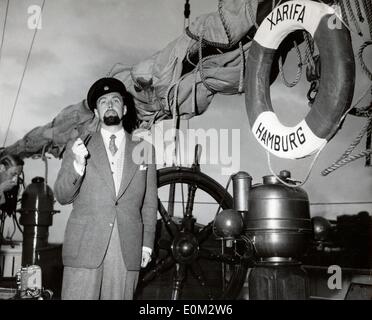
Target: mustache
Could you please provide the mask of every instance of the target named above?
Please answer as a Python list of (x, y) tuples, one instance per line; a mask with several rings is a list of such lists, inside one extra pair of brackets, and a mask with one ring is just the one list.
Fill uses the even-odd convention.
[(118, 116), (117, 112), (115, 110), (111, 109), (107, 110), (104, 114), (104, 116)]

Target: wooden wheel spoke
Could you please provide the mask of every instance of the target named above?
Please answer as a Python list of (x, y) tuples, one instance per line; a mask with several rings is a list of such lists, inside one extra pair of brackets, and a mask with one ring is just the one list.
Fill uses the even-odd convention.
[(191, 273), (198, 282), (201, 287), (205, 290), (208, 297), (208, 299), (213, 299), (212, 293), (208, 286), (206, 278), (202, 269), (199, 262), (198, 261), (194, 261), (191, 265), (190, 272), (191, 270)]
[(172, 295), (171, 299), (173, 300), (177, 300), (180, 298), (183, 284), (184, 281), (186, 276), (186, 264), (184, 264), (176, 263), (176, 266), (173, 278), (173, 282)]
[(170, 217), (173, 217), (174, 215), (174, 205), (175, 197), (176, 185), (175, 183), (171, 183), (169, 187), (168, 204), (168, 212)]
[(164, 225), (169, 235), (173, 238), (177, 235), (179, 231), (177, 226), (175, 222), (173, 221), (171, 217), (168, 213), (164, 206), (159, 198), (158, 199), (158, 210), (164, 223)]
[(142, 283), (146, 283), (149, 282), (165, 271), (172, 267), (175, 263), (175, 262), (172, 255), (168, 255), (155, 264), (154, 267), (147, 271), (143, 278), (141, 280)]
[(197, 239), (199, 244), (201, 244), (206, 240), (207, 240), (210, 235), (212, 232), (213, 226), (213, 222), (211, 222), (207, 224), (207, 225), (200, 229), (196, 236)]
[(192, 217), (193, 210), (194, 208), (195, 196), (197, 189), (197, 185), (193, 184), (188, 184), (188, 191), (186, 207), (186, 211), (185, 215), (189, 217)]

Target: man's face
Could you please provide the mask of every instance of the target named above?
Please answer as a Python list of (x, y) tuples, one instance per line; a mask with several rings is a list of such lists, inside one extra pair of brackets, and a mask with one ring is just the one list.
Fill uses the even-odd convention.
[(114, 125), (118, 125), (127, 111), (127, 109), (123, 102), (122, 96), (117, 92), (111, 92), (113, 93), (108, 93), (98, 98), (97, 103), (97, 107), (94, 111), (96, 116), (104, 123), (109, 126)]

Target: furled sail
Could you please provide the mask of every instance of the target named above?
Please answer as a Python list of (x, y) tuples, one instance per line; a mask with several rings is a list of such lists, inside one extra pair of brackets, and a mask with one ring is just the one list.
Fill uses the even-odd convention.
[[(217, 12), (202, 15), (196, 18), (183, 34), (170, 43), (163, 49), (157, 52), (149, 58), (129, 68), (118, 63), (113, 66), (108, 75), (122, 80), (128, 91), (132, 94), (137, 116), (139, 127), (149, 129), (152, 124), (162, 120), (171, 118), (176, 115), (184, 119), (203, 114), (207, 109), (216, 93), (228, 95), (233, 95), (243, 91), (243, 84), (244, 62), (253, 36), (257, 26), (272, 8), (272, 1), (265, 0), (219, 0)], [(0, 154), (16, 154), (23, 158), (29, 157), (42, 151), (50, 153), (56, 157), (60, 157), (67, 142), (71, 139), (97, 129), (97, 121), (87, 106), (85, 100), (76, 104), (65, 107), (51, 122), (30, 131), (21, 139), (0, 151)]]

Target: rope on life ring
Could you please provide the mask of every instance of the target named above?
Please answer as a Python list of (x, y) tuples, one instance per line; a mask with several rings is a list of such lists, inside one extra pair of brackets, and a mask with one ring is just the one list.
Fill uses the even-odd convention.
[[(349, 30), (341, 23), (333, 24), (338, 18), (333, 8), (322, 3), (300, 0), (294, 0), (285, 3), (277, 7), (267, 16), (258, 29), (251, 46), (247, 61), (245, 84), (245, 97), (246, 107), (252, 131), (255, 137), (262, 146), (271, 153), (282, 158), (293, 159), (304, 158), (322, 149), (338, 130), (352, 102), (355, 82), (355, 63)], [(297, 30), (305, 30), (310, 33), (318, 47), (321, 61), (321, 73), (319, 91), (307, 116), (299, 123), (292, 127), (283, 125), (274, 113), (270, 96), (270, 73), (276, 50), (287, 35)]]

